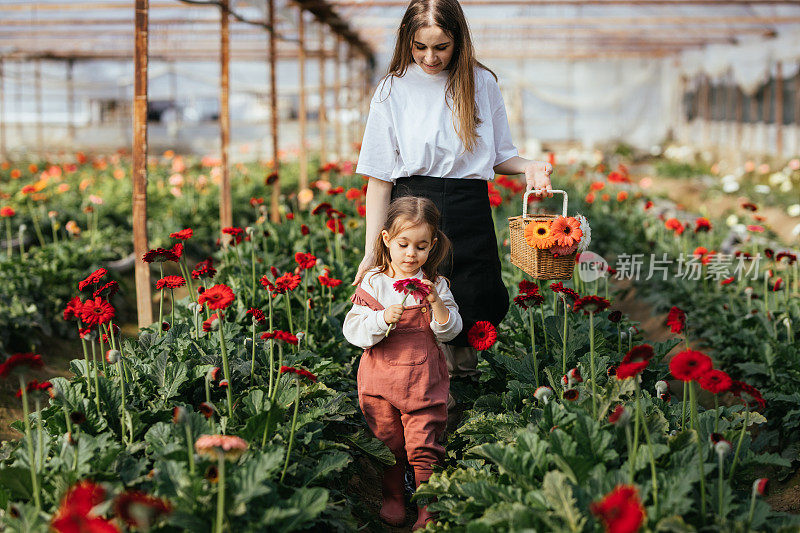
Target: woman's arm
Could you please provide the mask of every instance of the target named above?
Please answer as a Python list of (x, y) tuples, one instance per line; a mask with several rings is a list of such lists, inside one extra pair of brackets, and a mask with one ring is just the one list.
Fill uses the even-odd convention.
[[(538, 161), (529, 160), (518, 156), (515, 156), (501, 163), (494, 167), (495, 173), (508, 175), (519, 174), (525, 174), (527, 185), (526, 191), (535, 190), (546, 190), (552, 188), (550, 178), (553, 168), (549, 163)], [(553, 197), (552, 193), (543, 195), (547, 197)]]
[(366, 195), (366, 228), (365, 249), (364, 258), (359, 266), (355, 279), (352, 284), (354, 286), (358, 285), (366, 272), (372, 265), (373, 257), (373, 247), (376, 240), (385, 221), (390, 201), (393, 184), (389, 181), (369, 177)]

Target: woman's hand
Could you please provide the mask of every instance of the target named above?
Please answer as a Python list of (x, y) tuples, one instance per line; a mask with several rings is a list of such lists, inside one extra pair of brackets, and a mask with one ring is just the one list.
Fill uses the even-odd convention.
[(400, 319), (404, 310), (404, 306), (400, 304), (392, 305), (385, 309), (383, 314), (385, 322), (390, 325), (399, 322)]
[(552, 197), (553, 193), (536, 192), (552, 189), (551, 184), (550, 176), (553, 170), (553, 166), (548, 163), (540, 161), (532, 161), (526, 165), (524, 171), (527, 183), (526, 192), (533, 189), (536, 196)]
[(373, 264), (373, 260), (372, 256), (365, 256), (362, 260), (359, 266), (354, 280), (351, 286), (356, 286), (360, 284), (365, 274)]

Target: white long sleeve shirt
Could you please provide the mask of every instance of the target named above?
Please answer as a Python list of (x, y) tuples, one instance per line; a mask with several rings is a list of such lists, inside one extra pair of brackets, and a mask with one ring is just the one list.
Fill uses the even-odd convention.
[(517, 155), (518, 151), (512, 141), (505, 105), (497, 82), (490, 72), (480, 67), (475, 67), (475, 99), (481, 124), (477, 128), (478, 140), (473, 152), (466, 152), (453, 124), (453, 113), (445, 98), (448, 71), (442, 71), (436, 74), (428, 74), (415, 63), (411, 63), (403, 77), (390, 76), (381, 80), (372, 98), (356, 172), (394, 183), (400, 177), (416, 175), (491, 180), (495, 177), (493, 167)]
[[(354, 304), (346, 316), (343, 325), (343, 333), (348, 342), (365, 349), (374, 345), (384, 339), (389, 326), (385, 321), (383, 310), (375, 311), (365, 306)], [(446, 342), (456, 337), (462, 331), (463, 323), (447, 281), (442, 275), (435, 284), (439, 296), (449, 312), (447, 323), (439, 324), (432, 315), (430, 326), (438, 342)], [(395, 290), (392, 286), (397, 280), (375, 270), (367, 271), (362, 281), (360, 287), (379, 302), (384, 308), (401, 303), (405, 295)], [(415, 305), (421, 303), (413, 296), (408, 296), (405, 306)], [(413, 278), (422, 279), (422, 269)]]

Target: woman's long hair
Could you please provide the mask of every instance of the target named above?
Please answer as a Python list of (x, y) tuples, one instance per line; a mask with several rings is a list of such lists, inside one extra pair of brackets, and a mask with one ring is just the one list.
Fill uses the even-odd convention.
[[(426, 277), (435, 283), (439, 275), (438, 271), (441, 264), (447, 258), (451, 250), (451, 243), (447, 236), (440, 230), (439, 225), (440, 214), (434, 203), (430, 199), (419, 197), (406, 196), (393, 200), (388, 208), (386, 221), (381, 229), (387, 231), (390, 240), (396, 237), (399, 233), (407, 228), (426, 224), (430, 229), (432, 238), (436, 241), (431, 243), (431, 249), (422, 269)], [(388, 248), (384, 243), (380, 232), (374, 244), (374, 261), (372, 268), (377, 267), (378, 273), (384, 273), (390, 268), (391, 258)]]
[(446, 90), (446, 100), (453, 113), (453, 125), (466, 150), (472, 153), (477, 143), (477, 127), (481, 122), (475, 97), (474, 67), (478, 66), (490, 72), (497, 79), (496, 75), (487, 67), (476, 60), (468, 24), (458, 0), (412, 0), (403, 16), (397, 35), (396, 43), (388, 74), (400, 77), (405, 74), (409, 65), (413, 63), (412, 48), (414, 36), (419, 29), (430, 26), (431, 20), (452, 39), (454, 48), (452, 57), (447, 67), (448, 79)]

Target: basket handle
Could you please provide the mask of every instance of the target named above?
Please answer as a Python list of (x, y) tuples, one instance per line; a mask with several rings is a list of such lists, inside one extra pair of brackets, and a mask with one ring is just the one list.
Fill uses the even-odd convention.
[(524, 193), (523, 202), (523, 219), (527, 217), (528, 198), (532, 194), (536, 192), (542, 192), (559, 193), (563, 194), (562, 216), (567, 217), (568, 197), (566, 191), (562, 190), (548, 189), (550, 190), (533, 190), (533, 189)]

